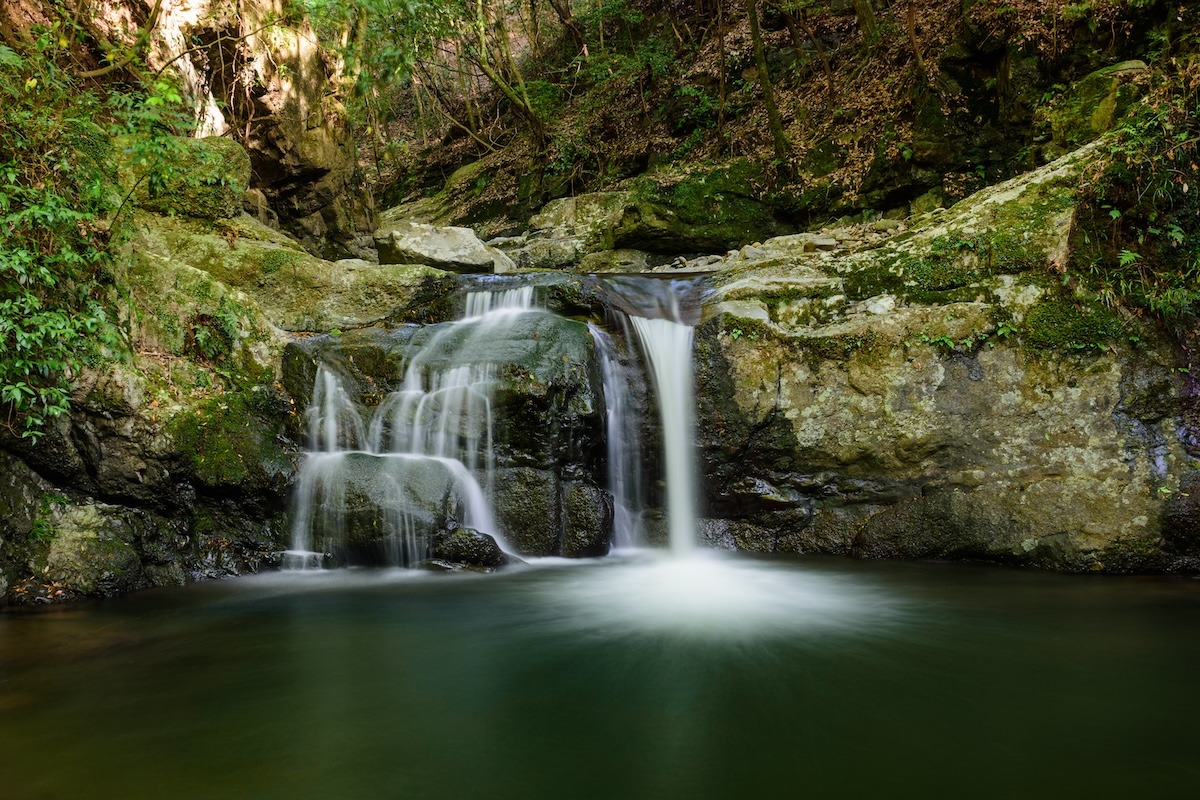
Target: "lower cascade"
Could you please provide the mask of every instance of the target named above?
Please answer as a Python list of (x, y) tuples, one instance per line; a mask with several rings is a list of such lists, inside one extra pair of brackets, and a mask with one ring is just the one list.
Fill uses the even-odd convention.
[[(671, 553), (684, 556), (695, 548), (697, 482), (694, 453), (693, 328), (681, 310), (679, 281), (615, 279), (600, 283), (610, 325), (581, 324), (536, 306), (533, 285), (467, 293), (462, 314), (455, 322), (372, 332), (359, 337), (318, 337), (307, 352), (313, 372), (311, 399), (305, 414), (308, 448), (298, 474), (293, 503), (292, 542), (283, 562), (289, 570), (360, 564), (408, 566), (459, 559), (439, 549), (449, 536), (473, 551), (467, 562), (487, 567), (504, 563), (507, 554), (588, 556), (646, 544), (653, 478), (642, 443), (652, 427), (637, 398), (651, 395), (658, 407), (665, 471), (665, 510)], [(565, 418), (547, 420), (546, 414), (521, 405), (533, 397), (554, 412), (566, 408)], [(595, 444), (577, 427), (591, 415), (596, 418)]]

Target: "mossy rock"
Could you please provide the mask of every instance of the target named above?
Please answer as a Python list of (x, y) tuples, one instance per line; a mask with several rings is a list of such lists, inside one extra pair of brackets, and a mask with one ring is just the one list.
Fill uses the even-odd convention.
[(61, 507), (50, 525), (50, 543), (43, 575), (46, 580), (61, 587), (67, 592), (85, 595), (112, 596), (148, 585), (135, 544), (137, 536), (136, 522), (128, 517), (132, 512), (119, 513), (120, 508), (98, 504)]
[[(403, 264), (373, 264), (362, 260), (324, 261), (305, 253), (296, 242), (244, 215), (214, 225), (196, 220), (140, 214), (138, 234), (132, 245), (135, 265), (147, 282), (178, 284), (190, 270), (208, 277), (213, 286), (201, 290), (201, 296), (226, 290), (217, 286), (235, 289), (260, 310), (257, 314), (273, 325), (288, 331), (325, 331), (374, 324), (407, 307), (427, 303), (454, 286), (449, 274), (427, 266)], [(164, 304), (162, 294), (146, 293), (145, 303), (152, 307)], [(165, 309), (166, 325), (176, 313), (169, 308)], [(181, 339), (185, 332), (180, 329), (172, 339)], [(190, 282), (204, 283), (198, 276)]]
[(1135, 79), (1148, 73), (1148, 66), (1140, 61), (1127, 61), (1092, 72), (1079, 81), (1061, 98), (1054, 104), (1049, 114), (1055, 144), (1066, 149), (1073, 149), (1093, 140), (1109, 130), (1126, 114), (1142, 93)]
[(140, 208), (157, 213), (172, 214), (213, 221), (233, 218), (243, 214), (243, 197), (251, 180), (251, 166), (249, 156), (241, 145), (229, 139), (214, 137), (199, 139), (173, 137), (157, 144), (153, 158), (146, 154), (149, 140), (139, 137), (128, 137), (122, 141), (122, 151), (125, 161), (120, 170), (122, 183), (134, 191), (134, 199)]
[(232, 393), (204, 400), (192, 408), (182, 410), (169, 420), (166, 429), (185, 468), (203, 485), (215, 488), (235, 489), (244, 492), (284, 492), (293, 467), (292, 454), (287, 440), (282, 437), (283, 418), (287, 409), (286, 402), (270, 398), (271, 390), (265, 388), (257, 392)]
[(1029, 311), (1021, 328), (1021, 340), (1036, 348), (1046, 350), (1096, 352), (1104, 350), (1123, 333), (1123, 326), (1120, 320), (1111, 310), (1094, 303), (1076, 304), (1060, 300), (1041, 303)]
[(717, 169), (694, 172), (674, 182), (660, 182), (648, 176), (634, 180), (631, 191), (630, 202), (615, 233), (613, 247), (637, 249), (660, 253), (721, 252), (789, 231), (788, 227), (777, 220), (766, 203), (758, 199), (755, 187), (761, 180), (761, 169), (746, 162), (737, 162)]

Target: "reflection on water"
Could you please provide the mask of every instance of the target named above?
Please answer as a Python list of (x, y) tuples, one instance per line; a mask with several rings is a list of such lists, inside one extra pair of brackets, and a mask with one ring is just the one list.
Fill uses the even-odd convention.
[(1200, 735), (1191, 719), (1200, 699), (1200, 597), (1196, 582), (1059, 576), (960, 566), (766, 561), (716, 556), (680, 562), (638, 554), (583, 564), (546, 561), (491, 576), (425, 575), (395, 571), (277, 575), (163, 591), (51, 613), (0, 615), (0, 798), (523, 798), (1072, 797), (1190, 796), (1197, 782)]

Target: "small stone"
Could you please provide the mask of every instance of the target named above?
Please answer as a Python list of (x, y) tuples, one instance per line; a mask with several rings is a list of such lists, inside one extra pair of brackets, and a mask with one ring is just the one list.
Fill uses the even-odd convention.
[(880, 315), (889, 313), (895, 309), (896, 305), (896, 298), (890, 295), (882, 295), (867, 299), (865, 302), (865, 309), (868, 313)]

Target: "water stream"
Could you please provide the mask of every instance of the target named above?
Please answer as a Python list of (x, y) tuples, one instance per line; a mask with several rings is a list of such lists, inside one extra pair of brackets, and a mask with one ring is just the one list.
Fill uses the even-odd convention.
[[(294, 503), (292, 544), (285, 557), (285, 568), (304, 569), (323, 565), (327, 552), (348, 560), (382, 561), (393, 565), (413, 565), (428, 557), (430, 534), (449, 520), (492, 536), (503, 548), (507, 545), (494, 517), (491, 502), (494, 486), (494, 423), (490, 392), (495, 379), (495, 364), (479, 355), (476, 348), (497, 336), (522, 314), (535, 313), (533, 286), (491, 292), (473, 292), (466, 296), (465, 312), (458, 321), (444, 326), (408, 361), (400, 388), (387, 394), (364, 423), (363, 405), (347, 387), (347, 381), (329, 364), (318, 365), (308, 416), (309, 450), (299, 470)], [(347, 528), (352, 493), (366, 509), (366, 527), (382, 527), (383, 555)], [(431, 364), (432, 355), (444, 356), (448, 349), (453, 357)]]

